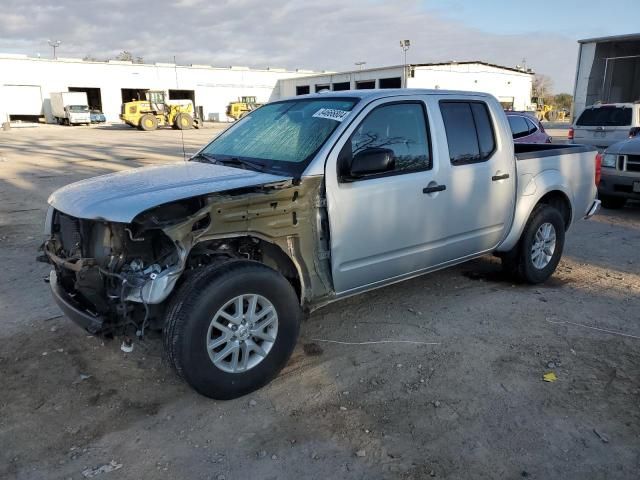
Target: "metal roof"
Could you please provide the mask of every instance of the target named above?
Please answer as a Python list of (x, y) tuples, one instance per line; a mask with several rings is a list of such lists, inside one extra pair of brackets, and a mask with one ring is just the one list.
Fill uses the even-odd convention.
[(451, 62), (429, 63), (411, 64), (411, 66), (417, 66), (415, 67), (426, 66), (444, 66), (459, 65), (478, 64), (492, 67), (516, 72), (520, 73), (524, 73), (533, 74), (533, 71), (526, 71), (513, 67), (509, 67), (490, 63), (482, 61), (449, 61)]
[(612, 36), (604, 37), (599, 37), (586, 39), (578, 40), (578, 43), (593, 43), (597, 42), (601, 43), (605, 42), (624, 41), (629, 41), (640, 40), (640, 33), (636, 33), (632, 34), (628, 34)]
[(485, 97), (491, 95), (483, 92), (461, 91), (457, 90), (435, 89), (409, 88), (393, 88), (391, 89), (367, 89), (355, 90), (333, 91), (326, 91), (301, 95), (290, 97), (283, 100), (296, 100), (308, 98), (352, 98), (361, 99), (365, 98), (369, 99), (384, 98), (397, 96), (420, 95), (451, 95), (480, 96)]

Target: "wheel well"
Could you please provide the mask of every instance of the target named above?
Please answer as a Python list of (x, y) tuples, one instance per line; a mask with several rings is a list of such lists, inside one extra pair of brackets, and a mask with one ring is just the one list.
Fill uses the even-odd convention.
[(302, 297), (302, 284), (299, 273), (292, 259), (277, 245), (262, 239), (252, 236), (239, 237), (211, 240), (202, 242), (194, 246), (189, 255), (187, 266), (193, 268), (227, 260), (231, 258), (240, 259), (250, 259), (261, 263), (277, 271), (287, 279), (294, 289), (300, 301)]
[(568, 230), (571, 222), (572, 214), (571, 204), (567, 196), (563, 192), (556, 190), (546, 194), (539, 200), (537, 204), (545, 204), (556, 208), (562, 215), (565, 225), (565, 230)]

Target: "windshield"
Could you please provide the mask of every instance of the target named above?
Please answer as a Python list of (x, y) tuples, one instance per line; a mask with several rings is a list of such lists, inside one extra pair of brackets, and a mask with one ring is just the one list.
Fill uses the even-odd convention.
[(333, 132), (347, 116), (359, 99), (355, 98), (316, 98), (285, 101), (268, 104), (250, 113), (235, 126), (223, 133), (202, 150), (202, 154), (219, 161), (238, 159), (248, 160), (275, 173), (284, 173), (292, 175), (299, 175)]
[(76, 105), (70, 105), (67, 109), (71, 112), (88, 112), (88, 106)]
[(628, 107), (602, 106), (603, 107), (592, 108), (588, 108), (581, 114), (576, 123), (577, 126), (627, 126), (631, 125), (632, 117), (632, 109)]

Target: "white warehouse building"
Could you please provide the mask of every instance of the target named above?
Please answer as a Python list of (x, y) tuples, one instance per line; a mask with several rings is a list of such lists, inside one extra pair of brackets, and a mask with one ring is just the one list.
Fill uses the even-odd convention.
[(242, 96), (255, 96), (257, 101), (262, 103), (278, 98), (277, 82), (281, 79), (309, 74), (309, 71), (290, 71), (275, 68), (251, 69), (244, 67), (219, 68), (206, 65), (183, 66), (166, 63), (138, 64), (127, 61), (98, 62), (59, 58), (55, 60), (34, 58), (21, 55), (0, 54), (0, 123), (10, 120), (43, 117), (51, 124), (54, 120), (51, 113), (50, 98), (51, 92), (82, 91), (87, 93), (90, 108), (103, 111), (108, 121), (118, 121), (122, 103), (143, 98), (145, 90), (164, 90), (170, 99), (191, 99), (196, 106), (203, 106), (204, 120), (226, 121), (226, 105)]
[(224, 68), (201, 65), (182, 66), (169, 63), (141, 64), (119, 61), (98, 62), (64, 58), (52, 59), (31, 58), (25, 55), (0, 54), (0, 123), (15, 120), (36, 120), (43, 118), (50, 123), (55, 122), (51, 113), (50, 96), (51, 92), (81, 91), (87, 93), (89, 108), (103, 111), (108, 121), (118, 122), (122, 103), (144, 97), (145, 90), (165, 90), (170, 100), (191, 99), (197, 107), (201, 107), (204, 120), (227, 122), (226, 105), (242, 96), (255, 96), (258, 103), (329, 89), (336, 90), (379, 88), (420, 88), (447, 89), (488, 92), (497, 97), (506, 109), (528, 110), (531, 98), (532, 73), (482, 62), (458, 62), (384, 67), (345, 72), (318, 73), (306, 70), (289, 71), (277, 68), (251, 69), (244, 67), (232, 67)]
[(282, 80), (280, 82), (280, 95), (285, 97), (328, 90), (339, 90), (381, 88), (415, 88), (442, 89), (487, 92), (497, 97), (505, 109), (520, 110), (529, 110), (531, 106), (533, 72), (476, 61), (463, 62), (433, 63), (402, 65), (334, 73), (326, 73)]

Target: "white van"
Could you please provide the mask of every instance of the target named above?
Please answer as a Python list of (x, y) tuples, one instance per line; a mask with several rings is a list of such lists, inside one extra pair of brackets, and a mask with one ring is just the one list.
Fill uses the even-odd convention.
[(640, 128), (640, 102), (630, 103), (598, 104), (587, 107), (577, 118), (574, 125), (569, 131), (568, 139), (571, 143), (593, 145), (600, 149), (604, 149), (612, 144), (630, 137)]

